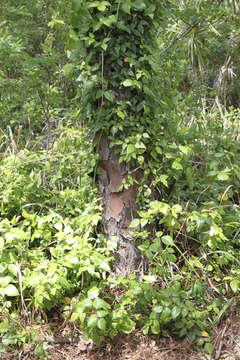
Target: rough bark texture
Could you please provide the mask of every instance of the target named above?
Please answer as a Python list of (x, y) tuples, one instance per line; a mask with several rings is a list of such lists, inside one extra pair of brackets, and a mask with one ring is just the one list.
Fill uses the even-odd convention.
[[(103, 209), (103, 217), (104, 231), (108, 238), (116, 237), (118, 244), (118, 252), (117, 267), (116, 271), (126, 276), (135, 270), (142, 272), (143, 261), (141, 254), (134, 241), (129, 235), (129, 231), (128, 227), (133, 218), (137, 217), (137, 211), (136, 198), (138, 189), (136, 184), (130, 187), (121, 191), (119, 189), (124, 178), (127, 182), (128, 175), (131, 170), (129, 164), (123, 162), (119, 164), (119, 156), (115, 153), (116, 148), (109, 148), (109, 141), (106, 135), (103, 135), (99, 141), (99, 151), (101, 158), (100, 165), (101, 171), (99, 179), (99, 186), (102, 199)], [(141, 175), (140, 171), (132, 171), (131, 176), (136, 179), (140, 179)]]

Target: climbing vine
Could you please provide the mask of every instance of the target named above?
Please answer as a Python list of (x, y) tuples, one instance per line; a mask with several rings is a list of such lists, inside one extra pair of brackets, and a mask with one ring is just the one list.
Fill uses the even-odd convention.
[[(8, 0), (0, 4), (0, 63), (1, 115), (0, 152), (0, 318), (1, 352), (8, 352), (11, 347), (19, 347), (28, 342), (36, 345), (35, 354), (41, 358), (47, 358), (47, 342), (41, 343), (38, 329), (57, 309), (62, 327), (79, 329), (96, 343), (138, 329), (144, 334), (183, 337), (212, 353), (211, 330), (231, 311), (238, 311), (238, 294), (240, 287), (239, 230), (240, 200), (238, 83), (235, 79), (239, 73), (239, 19), (236, 1), (159, 1), (143, 0), (107, 1), (73, 0), (67, 4), (64, 0), (47, 1), (39, 0), (32, 4), (25, 0), (17, 7), (14, 0)], [(136, 260), (128, 273), (128, 264), (135, 256)]]

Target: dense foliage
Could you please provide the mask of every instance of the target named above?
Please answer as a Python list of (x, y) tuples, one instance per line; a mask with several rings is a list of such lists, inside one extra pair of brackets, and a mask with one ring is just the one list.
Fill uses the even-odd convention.
[[(238, 311), (238, 293), (240, 286), (239, 254), (240, 226), (240, 121), (238, 76), (240, 71), (239, 57), (240, 41), (238, 1), (215, 1), (184, 0), (171, 2), (145, 0), (127, 1), (88, 1), (72, 0), (71, 5), (61, 0), (39, 0), (35, 2), (6, 0), (0, 4), (0, 90), (1, 94), (0, 165), (0, 318), (1, 353), (7, 351), (8, 346), (37, 342), (39, 335), (33, 326), (48, 318), (53, 311), (60, 311), (62, 318), (72, 322), (97, 343), (122, 332), (129, 333), (137, 328), (150, 335), (186, 337), (190, 341), (194, 340), (208, 352), (212, 353), (211, 334), (212, 327), (231, 311)], [(129, 226), (143, 256), (148, 260), (148, 270), (141, 274), (132, 274), (127, 278), (115, 275), (114, 258), (117, 244), (104, 236), (97, 184), (99, 154), (94, 143), (94, 135), (100, 132), (108, 133), (112, 146), (117, 146), (121, 161), (129, 162), (142, 171), (143, 177), (138, 183), (138, 215)], [(44, 342), (36, 346), (36, 355), (46, 359)], [(129, 187), (134, 180), (129, 173), (128, 180), (122, 186)]]

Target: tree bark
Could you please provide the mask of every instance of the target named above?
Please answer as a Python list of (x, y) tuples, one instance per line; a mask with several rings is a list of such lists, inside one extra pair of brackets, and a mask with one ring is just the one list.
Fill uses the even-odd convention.
[(103, 221), (104, 231), (107, 237), (111, 239), (116, 239), (118, 246), (118, 250), (116, 256), (116, 273), (126, 276), (136, 270), (139, 276), (144, 270), (144, 261), (136, 244), (129, 234), (129, 225), (133, 218), (137, 217), (137, 208), (136, 199), (138, 190), (137, 183), (125, 189), (120, 189), (121, 186), (124, 179), (128, 182), (128, 175), (131, 171), (131, 176), (138, 181), (141, 177), (141, 171), (137, 170), (135, 171), (131, 169), (129, 164), (124, 162), (119, 163), (119, 156), (116, 152), (116, 147), (110, 147), (108, 137), (104, 133), (99, 139), (100, 167), (99, 186), (103, 209)]

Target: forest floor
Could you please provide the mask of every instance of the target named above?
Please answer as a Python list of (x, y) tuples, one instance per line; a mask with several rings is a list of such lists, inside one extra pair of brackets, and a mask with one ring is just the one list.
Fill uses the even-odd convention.
[[(32, 345), (26, 344), (24, 347), (17, 350), (12, 350), (2, 356), (1, 360), (43, 360), (47, 359), (56, 360), (240, 360), (240, 316), (233, 315), (212, 330), (212, 343), (214, 347), (213, 355), (209, 355), (197, 349), (196, 344), (192, 344), (175, 340), (171, 338), (162, 338), (160, 337), (153, 339), (139, 332), (126, 336), (118, 336), (111, 342), (106, 343), (98, 347), (93, 344), (89, 341), (84, 341), (79, 336), (79, 341), (72, 343), (68, 343), (67, 333), (71, 329), (67, 326), (62, 330), (61, 334), (47, 341), (47, 354), (39, 356), (34, 355), (36, 345)], [(40, 332), (44, 336), (43, 327)], [(57, 329), (55, 322), (55, 330)]]

